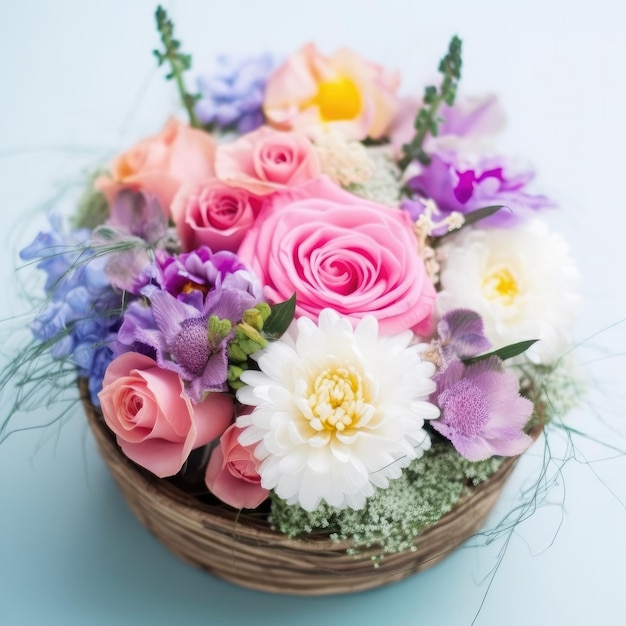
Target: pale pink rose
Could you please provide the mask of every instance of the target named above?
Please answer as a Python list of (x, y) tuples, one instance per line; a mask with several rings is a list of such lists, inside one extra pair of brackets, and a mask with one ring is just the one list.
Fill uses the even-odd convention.
[(310, 43), (302, 48), (271, 74), (266, 85), (264, 100), (264, 112), (269, 124), (281, 129), (297, 130), (313, 136), (322, 127), (327, 125), (339, 131), (348, 139), (361, 140), (367, 137), (380, 138), (386, 134), (395, 112), (397, 104), (396, 92), (399, 84), (398, 72), (388, 72), (380, 66), (365, 60), (349, 49), (344, 48), (327, 57), (320, 54), (314, 44)]
[(431, 332), (431, 321), (436, 293), (417, 251), (417, 244), (410, 219), (404, 212), (351, 195), (327, 179), (320, 179), (288, 192), (280, 192), (270, 197), (239, 248), (238, 255), (242, 261), (250, 266), (264, 285), (264, 294), (271, 304), (286, 300), (296, 293), (296, 315), (308, 317), (316, 321), (322, 309), (331, 308), (355, 323), (367, 314), (377, 317), (382, 334), (391, 334), (410, 328), (422, 336)]
[(105, 194), (111, 204), (119, 189), (127, 188), (153, 195), (157, 198), (165, 215), (169, 217), (171, 201), (182, 184), (199, 182), (212, 176), (214, 172), (214, 164), (215, 142), (208, 133), (191, 127), (172, 118), (158, 134), (142, 139), (134, 146), (114, 159), (111, 165), (109, 176), (101, 176), (96, 181), (96, 188)]
[(229, 186), (218, 179), (214, 178), (202, 183), (185, 185), (181, 188), (172, 202), (171, 215), (180, 237), (183, 251), (191, 251), (205, 244), (214, 251), (225, 250), (236, 252), (246, 232), (252, 225), (261, 202), (245, 190)]
[(221, 145), (217, 148), (215, 166), (216, 176), (229, 185), (245, 189), (254, 194), (263, 195), (317, 178), (320, 174), (320, 166), (312, 144), (307, 138), (297, 133), (277, 131), (268, 127), (262, 127), (243, 136), (231, 143)]
[(116, 436), (117, 442), (128, 458), (160, 477), (172, 476), (180, 470), (193, 449), (204, 445), (220, 436), (231, 422), (233, 415), (233, 402), (231, 397), (225, 394), (211, 392), (203, 402), (194, 405), (185, 395), (183, 383), (178, 374), (159, 368), (154, 360), (140, 353), (126, 352), (114, 359), (107, 368), (99, 397), (105, 422)]
[(256, 444), (252, 446), (243, 446), (237, 441), (242, 429), (233, 424), (223, 434), (218, 445), (213, 451), (208, 464), (205, 475), (205, 481), (209, 490), (222, 501), (235, 508), (255, 508), (268, 498), (269, 492), (261, 486), (261, 479), (258, 473), (258, 461), (254, 455)]

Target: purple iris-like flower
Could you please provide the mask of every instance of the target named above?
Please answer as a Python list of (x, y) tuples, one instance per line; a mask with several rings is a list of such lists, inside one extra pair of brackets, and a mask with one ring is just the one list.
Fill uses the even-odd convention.
[[(425, 147), (432, 160), (428, 167), (415, 164), (416, 172), (406, 185), (416, 197), (404, 201), (402, 207), (415, 221), (424, 211), (424, 205), (419, 198), (432, 198), (441, 212), (435, 219), (443, 219), (454, 211), (464, 214), (487, 206), (502, 205), (501, 209), (491, 216), (480, 221), (481, 225), (504, 227), (513, 226), (537, 211), (555, 206), (544, 196), (531, 194), (527, 188), (534, 176), (533, 172), (517, 165), (503, 156), (476, 157), (486, 151), (480, 142), (500, 131), (505, 126), (505, 118), (502, 109), (494, 95), (476, 99), (461, 99), (452, 107), (443, 107), (441, 112), (443, 120), (438, 136), (429, 138)], [(432, 234), (441, 235), (448, 231), (446, 227), (440, 227)]]
[(265, 123), (262, 109), (265, 86), (269, 75), (275, 65), (271, 56), (267, 54), (254, 57), (239, 59), (224, 55), (217, 58), (217, 66), (213, 75), (198, 79), (198, 86), (201, 96), (195, 107), (196, 116), (204, 124), (214, 124), (220, 128), (235, 128), (239, 134), (249, 132)]
[(444, 314), (437, 326), (438, 339), (437, 343), (441, 356), (443, 368), (451, 361), (457, 359), (465, 359), (473, 357), (485, 352), (491, 348), (491, 343), (484, 334), (484, 327), (482, 319), (477, 312), (467, 309), (455, 309)]
[(155, 244), (166, 235), (168, 228), (167, 219), (156, 197), (140, 192), (124, 189), (118, 192), (110, 209), (110, 216), (105, 223), (120, 232), (140, 238), (149, 244)]
[(107, 252), (106, 277), (113, 286), (121, 291), (139, 295), (140, 291), (151, 279), (151, 258), (148, 253), (149, 248), (157, 246), (168, 234), (167, 220), (156, 198), (148, 194), (123, 189), (117, 195), (111, 207), (110, 215), (105, 224), (94, 231), (94, 243), (109, 248)]
[(191, 252), (172, 256), (161, 249), (155, 252), (155, 281), (166, 291), (184, 301), (190, 297), (195, 298), (194, 292), (206, 293), (214, 288), (226, 288), (239, 292), (244, 308), (250, 308), (260, 302), (262, 297), (262, 287), (258, 279), (247, 268), (234, 253), (227, 251), (212, 252), (207, 246), (202, 246)]
[[(440, 211), (438, 219), (444, 218), (454, 211), (464, 214), (487, 206), (502, 205), (502, 209), (481, 221), (481, 225), (504, 227), (513, 226), (537, 211), (554, 206), (552, 202), (544, 196), (531, 194), (525, 189), (535, 175), (530, 171), (519, 169), (502, 157), (488, 157), (480, 159), (472, 165), (467, 164), (462, 154), (449, 148), (438, 153), (431, 153), (431, 165), (419, 169), (419, 173), (408, 181), (407, 186), (418, 198), (404, 201), (402, 207), (415, 220), (424, 211), (424, 206), (419, 197), (433, 198)], [(445, 228), (435, 230), (434, 234), (439, 235), (446, 233)]]
[(138, 302), (131, 303), (124, 316), (124, 321), (118, 333), (119, 344), (133, 347), (144, 353), (150, 353), (161, 367), (178, 373), (185, 382), (188, 395), (192, 402), (199, 403), (207, 392), (226, 390), (228, 361), (226, 349), (234, 331), (215, 337), (209, 331), (209, 320), (211, 316), (231, 321), (233, 326), (240, 321), (243, 313), (241, 293), (227, 289), (214, 289), (203, 298), (201, 292), (197, 291), (193, 304), (181, 301), (169, 293), (154, 288), (150, 296), (150, 308)]
[(451, 442), (459, 454), (471, 461), (479, 461), (495, 455), (514, 456), (522, 453), (531, 445), (532, 439), (522, 430), (532, 414), (533, 406), (531, 401), (520, 396), (517, 377), (513, 373), (505, 371), (501, 361), (496, 357), (490, 357), (466, 366), (459, 360), (451, 362), (443, 371), (438, 372), (434, 379), (437, 384), (437, 390), (429, 399), (441, 409), (441, 418), (431, 421), (432, 427)]
[(125, 313), (114, 348), (116, 355), (131, 349), (153, 357), (161, 367), (178, 373), (185, 382), (189, 398), (197, 404), (208, 391), (225, 391), (228, 364), (226, 350), (234, 331), (218, 334), (209, 332), (209, 321), (212, 316), (229, 321), (233, 328), (241, 321), (243, 313), (261, 301), (261, 286), (258, 280), (239, 260), (234, 253), (224, 251), (213, 254), (208, 247), (201, 247), (192, 252), (173, 256), (162, 250), (156, 250), (152, 274), (155, 278), (140, 291), (149, 304), (138, 301), (131, 303)]

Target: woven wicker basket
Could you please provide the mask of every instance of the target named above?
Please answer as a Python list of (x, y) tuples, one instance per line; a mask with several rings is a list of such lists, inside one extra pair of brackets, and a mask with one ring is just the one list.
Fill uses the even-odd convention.
[(95, 435), (100, 452), (129, 506), (141, 523), (178, 557), (216, 576), (244, 587), (281, 594), (308, 595), (338, 594), (359, 591), (381, 586), (400, 580), (437, 563), (478, 530), (484, 523), (515, 464), (515, 459), (508, 459), (489, 480), (477, 486), (437, 523), (423, 532), (417, 539), (413, 550), (387, 555), (374, 567), (371, 557), (380, 550), (361, 551), (356, 555), (347, 554), (348, 543), (332, 541), (324, 536), (295, 540), (273, 531), (264, 520), (239, 516), (237, 512), (221, 506), (205, 504), (166, 480), (158, 479), (126, 458), (116, 444), (101, 415), (87, 399), (85, 386), (81, 384), (81, 393), (88, 421)]

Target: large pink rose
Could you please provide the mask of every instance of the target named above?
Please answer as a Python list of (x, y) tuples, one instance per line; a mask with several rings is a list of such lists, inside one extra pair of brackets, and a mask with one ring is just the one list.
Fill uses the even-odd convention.
[(242, 261), (250, 266), (264, 285), (264, 295), (273, 303), (284, 301), (296, 293), (296, 315), (317, 319), (322, 309), (331, 308), (355, 322), (367, 314), (378, 318), (380, 331), (389, 335), (409, 328), (422, 335), (429, 334), (434, 301), (436, 293), (417, 251), (417, 242), (407, 213), (362, 199), (343, 190), (328, 180), (320, 179), (289, 192), (278, 193), (270, 197), (242, 243), (238, 253)]
[(169, 217), (171, 201), (182, 184), (202, 181), (213, 175), (215, 143), (209, 134), (171, 118), (158, 134), (142, 139), (134, 146), (114, 159), (110, 168), (110, 176), (103, 176), (97, 179), (96, 187), (107, 196), (111, 204), (119, 189), (128, 188), (156, 196), (165, 215)]
[(222, 501), (235, 508), (256, 508), (268, 497), (269, 492), (261, 486), (261, 481), (258, 471), (258, 461), (253, 454), (255, 446), (245, 447), (238, 442), (238, 436), (243, 431), (234, 424), (225, 431), (220, 440), (220, 444), (213, 451), (206, 470), (205, 481), (208, 489)]
[(320, 174), (320, 165), (312, 145), (306, 137), (296, 133), (277, 131), (267, 127), (262, 127), (257, 130), (247, 134), (229, 144), (220, 145), (217, 149), (215, 167), (217, 177), (230, 185), (242, 188), (258, 195), (263, 195), (317, 178)]
[(180, 470), (192, 450), (206, 444), (220, 436), (229, 425), (233, 416), (233, 401), (227, 394), (211, 393), (203, 402), (193, 405), (184, 393), (183, 383), (177, 373), (159, 368), (154, 360), (142, 354), (127, 352), (112, 361), (105, 373), (102, 390), (99, 394), (103, 416), (108, 426), (116, 436), (117, 442), (126, 456), (159, 477), (172, 476)]
[(270, 125), (287, 130), (295, 129), (314, 136), (321, 127), (329, 126), (337, 130), (349, 139), (361, 140), (367, 137), (378, 138), (385, 136), (394, 115), (397, 103), (396, 93), (399, 82), (399, 74), (388, 72), (378, 65), (366, 61), (349, 49), (340, 49), (328, 58), (320, 54), (314, 44), (310, 43), (288, 58), (286, 62), (271, 74), (266, 85), (264, 101), (264, 113)]
[(236, 252), (245, 234), (253, 223), (260, 204), (258, 199), (243, 189), (231, 187), (219, 180), (214, 178), (203, 183), (186, 185), (181, 188), (173, 200), (171, 210), (172, 218), (176, 226), (181, 240), (183, 251), (191, 251), (205, 244), (214, 251), (225, 250)]

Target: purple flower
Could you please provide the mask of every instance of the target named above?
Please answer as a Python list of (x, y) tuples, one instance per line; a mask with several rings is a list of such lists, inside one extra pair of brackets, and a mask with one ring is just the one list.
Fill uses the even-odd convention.
[[(424, 210), (423, 202), (418, 201), (420, 197), (432, 198), (436, 203), (440, 211), (438, 219), (444, 218), (454, 211), (464, 214), (487, 206), (502, 205), (502, 209), (481, 221), (481, 225), (501, 227), (510, 227), (527, 218), (538, 210), (552, 207), (553, 203), (544, 196), (530, 194), (526, 189), (534, 175), (531, 171), (517, 168), (503, 157), (481, 157), (470, 166), (462, 153), (452, 148), (447, 148), (431, 154), (432, 162), (428, 167), (419, 167), (419, 173), (408, 181), (407, 186), (418, 198), (403, 201), (402, 207), (415, 220)], [(435, 230), (434, 234), (439, 235), (446, 233), (446, 228)]]
[(437, 344), (441, 354), (443, 366), (455, 359), (464, 359), (476, 356), (487, 351), (491, 348), (491, 343), (484, 334), (484, 327), (482, 319), (478, 313), (468, 309), (455, 309), (444, 314), (437, 326), (438, 339)]
[(168, 226), (166, 217), (156, 197), (151, 195), (122, 188), (117, 194), (110, 210), (110, 216), (105, 223), (121, 233), (125, 233), (132, 236), (140, 238), (149, 244), (154, 245), (167, 234)]
[[(150, 305), (137, 301), (131, 303), (125, 312), (114, 349), (116, 355), (131, 349), (153, 357), (161, 367), (178, 373), (186, 384), (187, 393), (193, 402), (199, 402), (208, 391), (226, 391), (227, 366), (227, 345), (234, 335), (233, 327), (241, 321), (243, 312), (261, 302), (261, 286), (258, 280), (239, 260), (234, 253), (223, 251), (214, 254), (208, 247), (201, 247), (194, 251), (178, 255), (170, 255), (162, 250), (156, 250), (154, 265), (150, 271), (153, 281), (142, 288), (141, 293)], [(228, 322), (218, 330), (210, 328), (211, 318)]]
[[(441, 113), (444, 120), (436, 137), (429, 137), (425, 147), (432, 160), (429, 166), (414, 164), (416, 174), (408, 181), (407, 186), (415, 197), (404, 201), (402, 207), (415, 221), (425, 210), (420, 198), (433, 198), (441, 212), (436, 218), (444, 219), (454, 210), (463, 214), (488, 206), (500, 205), (504, 207), (491, 216), (480, 221), (481, 225), (509, 227), (528, 217), (538, 210), (555, 206), (546, 197), (529, 193), (527, 187), (534, 177), (532, 171), (519, 166), (503, 156), (476, 156), (486, 152), (481, 142), (500, 131), (505, 125), (504, 113), (494, 95), (476, 99), (461, 99), (452, 107), (443, 107)], [(448, 231), (445, 227), (441, 227), (432, 234), (441, 235)]]
[(255, 275), (250, 272), (234, 253), (227, 251), (212, 252), (207, 246), (202, 246), (191, 252), (175, 255), (170, 255), (164, 251), (158, 249), (155, 254), (155, 263), (154, 280), (160, 287), (185, 302), (195, 292), (206, 293), (215, 288), (227, 288), (238, 292), (245, 301), (246, 308), (250, 308), (262, 300), (262, 287)]
[(496, 357), (490, 357), (467, 366), (458, 360), (449, 363), (445, 369), (437, 373), (434, 379), (437, 384), (437, 390), (429, 399), (442, 409), (440, 419), (430, 421), (434, 429), (449, 440), (461, 455), (471, 461), (479, 461), (495, 455), (514, 456), (522, 453), (531, 445), (532, 439), (522, 430), (533, 412), (533, 403), (519, 395), (518, 379), (513, 373), (505, 371), (501, 360)]
[(97, 393), (100, 389), (104, 370), (112, 358), (112, 352), (107, 344), (120, 319), (121, 300), (120, 295), (113, 291), (106, 279), (104, 271), (106, 259), (94, 256), (94, 251), (89, 246), (90, 231), (84, 229), (63, 233), (60, 217), (52, 215), (50, 219), (51, 231), (38, 234), (34, 241), (21, 251), (21, 257), (26, 260), (40, 259), (36, 267), (47, 272), (46, 289), (48, 296), (44, 306), (31, 324), (31, 330), (35, 338), (50, 345), (50, 353), (54, 359), (69, 359), (77, 366), (79, 376), (88, 377), (92, 401), (98, 405)]
[[(206, 393), (212, 391), (225, 391), (228, 363), (226, 350), (233, 333), (230, 328), (240, 321), (244, 310), (240, 292), (227, 289), (213, 289), (204, 299), (199, 291), (193, 303), (181, 301), (169, 293), (155, 288), (150, 296), (150, 308), (138, 302), (131, 303), (124, 316), (124, 320), (118, 334), (120, 344), (139, 347), (141, 352), (151, 351), (159, 366), (178, 373), (185, 383), (189, 398), (195, 403), (200, 402)], [(212, 315), (221, 320), (228, 320), (232, 323), (221, 333), (210, 333), (209, 322)]]
[(275, 64), (271, 56), (267, 55), (238, 59), (225, 55), (218, 57), (216, 70), (213, 76), (198, 78), (198, 86), (201, 96), (195, 107), (196, 116), (204, 124), (213, 124), (220, 128), (235, 128), (238, 133), (250, 132), (265, 123), (262, 108), (265, 87), (267, 79)]

